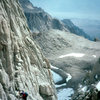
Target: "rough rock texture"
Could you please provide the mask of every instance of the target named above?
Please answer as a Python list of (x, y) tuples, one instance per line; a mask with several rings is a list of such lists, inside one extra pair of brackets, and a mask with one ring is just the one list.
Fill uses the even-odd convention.
[(29, 27), (31, 30), (32, 31), (35, 33), (39, 32), (43, 32), (48, 30), (51, 29), (55, 29), (64, 30), (68, 31), (64, 26), (62, 22), (57, 19), (53, 19), (48, 13), (46, 13), (43, 9), (36, 7), (35, 8), (29, 0), (19, 0), (21, 4), (24, 11), (25, 15), (26, 16)]
[(79, 88), (77, 92), (75, 92), (75, 94), (73, 96), (72, 100), (100, 100), (100, 92), (97, 88), (96, 86), (97, 84), (100, 80), (100, 67), (99, 69), (100, 65), (100, 57), (93, 67), (93, 68), (89, 73), (88, 71), (84, 78), (83, 82), (82, 83), (81, 82), (82, 86), (87, 86), (87, 89), (85, 91), (81, 91), (83, 87)]
[(19, 100), (17, 96), (17, 93), (19, 89), (28, 92), (29, 96), (28, 95), (28, 100), (56, 100), (56, 93), (54, 84), (52, 78), (52, 76), (49, 63), (43, 55), (40, 50), (39, 46), (31, 38), (31, 34), (26, 22), (26, 19), (18, 1), (19, 0), (0, 0), (0, 100)]
[(98, 60), (94, 65), (90, 72), (87, 72), (86, 76), (84, 78), (84, 83), (85, 85), (89, 85), (94, 84), (100, 80), (100, 57)]
[(87, 90), (89, 91), (83, 92), (82, 91), (77, 93), (76, 93), (72, 99), (73, 100), (100, 100), (100, 91), (99, 91), (93, 86), (92, 86)]

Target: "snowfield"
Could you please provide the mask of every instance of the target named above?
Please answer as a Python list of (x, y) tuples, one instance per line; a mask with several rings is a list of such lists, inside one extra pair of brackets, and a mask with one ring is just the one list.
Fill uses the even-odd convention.
[(71, 53), (69, 54), (59, 56), (59, 58), (70, 57), (84, 57), (86, 55), (82, 53)]

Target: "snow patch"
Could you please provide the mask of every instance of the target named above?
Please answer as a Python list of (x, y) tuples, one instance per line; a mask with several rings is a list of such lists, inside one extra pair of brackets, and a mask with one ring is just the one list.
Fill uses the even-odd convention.
[(96, 55), (91, 55), (95, 58), (96, 58)]
[(100, 90), (100, 81), (99, 81), (96, 86), (96, 87), (98, 90), (99, 92)]
[(72, 80), (72, 77), (68, 72), (67, 74), (68, 78), (66, 78), (66, 82), (68, 82), (71, 78)]
[(88, 91), (87, 90), (87, 86), (84, 86), (81, 90), (84, 92)]
[(58, 95), (58, 100), (70, 100), (71, 99), (71, 95), (74, 94), (74, 90), (71, 88), (63, 88), (65, 89), (60, 89), (58, 92), (57, 97)]
[(66, 83), (59, 85), (55, 85), (56, 88), (63, 87), (61, 86), (66, 86)]
[(0, 66), (4, 66), (2, 64), (1, 58), (0, 61)]
[(56, 67), (52, 65), (51, 66), (50, 64), (51, 68), (58, 69), (60, 69)]
[(53, 75), (54, 82), (56, 83), (62, 80), (62, 77), (60, 75), (53, 71), (51, 71)]
[(26, 5), (26, 7), (30, 9), (35, 9), (30, 5)]
[(69, 54), (59, 56), (59, 58), (70, 57), (82, 57), (86, 55), (82, 53), (71, 53)]
[(98, 79), (98, 75), (96, 73), (95, 78), (96, 79)]

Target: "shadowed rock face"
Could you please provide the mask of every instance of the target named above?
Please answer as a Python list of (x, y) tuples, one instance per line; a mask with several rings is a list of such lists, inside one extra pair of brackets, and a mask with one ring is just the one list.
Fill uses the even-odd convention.
[(53, 81), (49, 63), (46, 59), (41, 52), (39, 47), (31, 37), (31, 34), (26, 22), (26, 19), (18, 1), (19, 0), (0, 0), (0, 100), (19, 100), (17, 96), (18, 89), (26, 91), (29, 94), (28, 99), (29, 100), (56, 100), (56, 93)]

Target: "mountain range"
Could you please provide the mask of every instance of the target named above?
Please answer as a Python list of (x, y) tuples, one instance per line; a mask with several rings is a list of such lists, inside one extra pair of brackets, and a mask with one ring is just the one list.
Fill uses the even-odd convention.
[(19, 0), (21, 4), (24, 11), (25, 15), (27, 19), (27, 24), (28, 22), (29, 27), (33, 33), (43, 32), (51, 29), (56, 29), (61, 30), (68, 31), (72, 33), (77, 35), (82, 36), (90, 40), (92, 39), (83, 31), (83, 30), (76, 26), (70, 21), (72, 20), (66, 19), (67, 20), (62, 20), (62, 21), (55, 18), (53, 18), (46, 12), (42, 9), (37, 7), (34, 7), (30, 1), (28, 0), (26, 0), (24, 3), (24, 0)]

